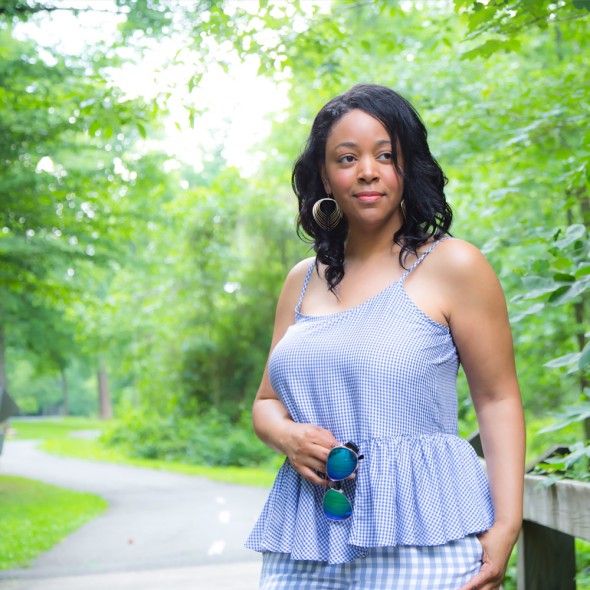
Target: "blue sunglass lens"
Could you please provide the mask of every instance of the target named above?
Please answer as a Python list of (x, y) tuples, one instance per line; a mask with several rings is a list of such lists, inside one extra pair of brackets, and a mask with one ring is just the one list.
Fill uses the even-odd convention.
[(338, 447), (331, 450), (328, 456), (326, 467), (327, 475), (331, 480), (336, 481), (342, 480), (347, 478), (355, 471), (358, 460), (356, 453), (345, 447)]
[(331, 520), (340, 521), (344, 520), (350, 517), (352, 513), (352, 507), (345, 495), (341, 492), (334, 489), (329, 489), (324, 496), (323, 507), (324, 515)]

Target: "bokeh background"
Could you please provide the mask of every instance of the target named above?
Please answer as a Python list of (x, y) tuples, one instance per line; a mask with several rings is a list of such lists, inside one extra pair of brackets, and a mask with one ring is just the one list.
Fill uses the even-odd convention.
[[(456, 216), (452, 234), (475, 243), (489, 259), (504, 286), (512, 324), (519, 377), (528, 421), (528, 455), (531, 460), (552, 444), (568, 444), (570, 455), (544, 468), (554, 477), (588, 478), (590, 421), (590, 4), (587, 0), (94, 0), (0, 1), (0, 383), (18, 404), (21, 417), (71, 416), (101, 419), (91, 424), (104, 433), (99, 441), (80, 441), (61, 452), (76, 453), (88, 443), (133, 458), (272, 471), (277, 460), (253, 435), (248, 414), (266, 361), (277, 298), (285, 275), (311, 248), (295, 235), (296, 200), (290, 188), (291, 167), (306, 138), (315, 113), (331, 97), (362, 81), (392, 86), (415, 105), (427, 125), (431, 147), (449, 179), (447, 195)], [(464, 377), (459, 375), (461, 434), (477, 429)]]

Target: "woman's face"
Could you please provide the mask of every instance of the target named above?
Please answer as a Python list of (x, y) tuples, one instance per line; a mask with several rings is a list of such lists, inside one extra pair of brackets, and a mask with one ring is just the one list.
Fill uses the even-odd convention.
[[(367, 229), (378, 229), (385, 226), (393, 233), (402, 226), (403, 218), (400, 207), (403, 191), (403, 179), (396, 170), (393, 162), (391, 138), (383, 125), (376, 119), (360, 109), (355, 109), (342, 116), (333, 126), (327, 138), (325, 160), (321, 173), (325, 191), (332, 194), (346, 217), (351, 231), (356, 227)], [(399, 166), (403, 168), (403, 156), (398, 150)]]

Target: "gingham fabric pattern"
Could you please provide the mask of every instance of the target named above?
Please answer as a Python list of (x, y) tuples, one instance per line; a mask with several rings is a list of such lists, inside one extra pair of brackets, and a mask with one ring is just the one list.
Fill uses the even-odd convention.
[(364, 456), (354, 480), (345, 480), (343, 490), (354, 506), (352, 517), (339, 523), (325, 518), (322, 509), (323, 488), (302, 479), (286, 460), (279, 472), (262, 513), (246, 544), (250, 549), (290, 554), (293, 559), (342, 563), (367, 555), (370, 547), (435, 546), (489, 529), (493, 523), (493, 510), (487, 478), (471, 445), (457, 436), (457, 399), (455, 386), (459, 360), (449, 328), (432, 320), (415, 305), (405, 291), (404, 282), (436, 245), (437, 241), (401, 278), (370, 299), (349, 310), (321, 316), (301, 314), (301, 304), (313, 265), (308, 273), (296, 311), (296, 320), (273, 350), (269, 363), (271, 384), (295, 421), (316, 424), (330, 430), (341, 443), (355, 442)]
[(476, 536), (469, 536), (444, 545), (429, 547), (405, 546), (372, 548), (366, 557), (342, 564), (328, 564), (324, 562), (292, 560), (287, 553), (264, 553), (259, 589), (264, 590), (457, 590), (477, 574), (482, 566), (482, 547)]

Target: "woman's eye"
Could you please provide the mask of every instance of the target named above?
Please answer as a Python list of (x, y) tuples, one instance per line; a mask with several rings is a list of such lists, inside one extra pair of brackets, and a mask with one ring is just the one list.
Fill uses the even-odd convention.
[(378, 156), (378, 159), (385, 160), (391, 160), (392, 158), (392, 153), (390, 152), (386, 152), (381, 154)]
[(347, 163), (352, 163), (354, 160), (354, 156), (350, 155), (346, 155), (339, 158), (339, 162), (349, 164)]

